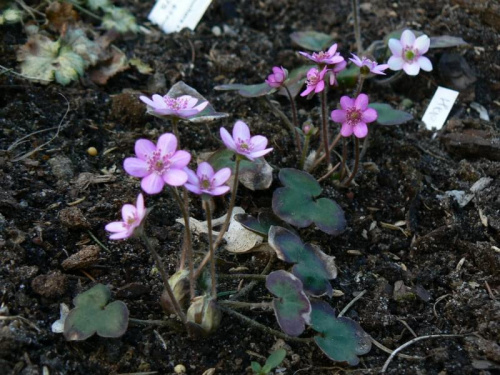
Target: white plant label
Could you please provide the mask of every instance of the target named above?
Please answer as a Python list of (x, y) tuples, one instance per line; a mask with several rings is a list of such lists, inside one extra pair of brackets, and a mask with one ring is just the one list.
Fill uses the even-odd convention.
[(156, 24), (166, 33), (178, 32), (179, 31), (186, 27), (192, 30), (196, 27), (212, 0), (158, 0), (149, 14), (148, 19), (155, 24)]
[(425, 124), (428, 130), (440, 130), (443, 126), (459, 94), (459, 92), (449, 89), (442, 87), (438, 87), (428, 107), (423, 116), (422, 120)]

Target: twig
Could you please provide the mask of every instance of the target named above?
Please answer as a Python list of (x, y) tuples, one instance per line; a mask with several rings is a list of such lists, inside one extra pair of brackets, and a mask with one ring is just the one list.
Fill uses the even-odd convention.
[(396, 318), (397, 320), (405, 326), (414, 337), (418, 337), (418, 336), (405, 320), (398, 318)]
[(350, 308), (355, 303), (361, 298), (363, 297), (363, 296), (367, 291), (368, 290), (364, 290), (358, 294), (352, 301), (350, 301), (338, 315), (338, 317), (340, 317), (344, 315)]
[[(377, 347), (381, 350), (389, 354), (392, 354), (393, 352), (394, 351), (386, 347), (382, 344), (377, 341), (372, 337), (370, 335), (371, 342)], [(398, 352), (397, 356), (404, 359), (413, 360), (424, 360), (425, 358), (426, 357), (414, 356), (410, 356), (405, 354), (399, 353)]]
[(219, 274), (219, 278), (222, 279), (247, 279), (264, 281), (266, 279), (267, 275), (257, 274)]
[(88, 231), (88, 233), (95, 242), (101, 247), (105, 250), (109, 252), (111, 252), (109, 248), (107, 247), (100, 241), (95, 237), (91, 231)]
[(485, 281), (485, 286), (488, 292), (489, 296), (492, 300), (495, 300), (496, 298), (491, 289), (487, 281)]
[(33, 328), (39, 333), (43, 331), (37, 326), (37, 325), (26, 318), (23, 317), (19, 315), (14, 315), (16, 316), (0, 316), (0, 320), (16, 320), (18, 319), (26, 323)]
[(249, 302), (245, 302), (226, 300), (217, 301), (219, 305), (234, 309), (259, 309), (268, 310), (272, 309), (272, 307), (271, 302), (263, 302), (257, 303)]
[(385, 373), (389, 365), (392, 360), (398, 353), (398, 352), (415, 343), (422, 340), (436, 338), (446, 338), (459, 337), (463, 337), (466, 335), (454, 334), (438, 334), (436, 335), (431, 335), (421, 336), (413, 339), (402, 345), (393, 351), (393, 352), (386, 361), (383, 366), (381, 373)]
[(129, 318), (129, 322), (134, 324), (141, 325), (148, 325), (172, 328), (176, 330), (181, 331), (183, 330), (182, 326), (177, 322), (172, 320), (145, 320), (133, 318)]
[(433, 306), (433, 312), (436, 319), (439, 319), (436, 309), (436, 305), (442, 300), (447, 297), (451, 295), (450, 294), (446, 294), (442, 296), (441, 296), (438, 298), (437, 299)]
[[(247, 286), (243, 288), (235, 294), (228, 299), (234, 301), (248, 294), (254, 288), (258, 281), (255, 280), (250, 282)], [(262, 272), (260, 273), (263, 275), (267, 275), (270, 271), (274, 262), (276, 256), (274, 252), (275, 251), (271, 252), (270, 253), (270, 257), (266, 266)]]

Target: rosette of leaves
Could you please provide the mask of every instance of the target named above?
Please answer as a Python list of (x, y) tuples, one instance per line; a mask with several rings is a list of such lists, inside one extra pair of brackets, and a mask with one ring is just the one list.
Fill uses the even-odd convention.
[(78, 295), (73, 301), (75, 308), (70, 311), (64, 323), (64, 336), (69, 341), (82, 341), (96, 334), (102, 337), (113, 338), (122, 336), (126, 331), (128, 327), (129, 310), (123, 301), (116, 301), (109, 303), (111, 293), (108, 287), (102, 284), (97, 284), (92, 288)]
[(328, 303), (321, 301), (312, 301), (311, 327), (320, 334), (314, 337), (314, 341), (318, 346), (330, 359), (340, 362), (346, 362), (352, 366), (358, 365), (359, 361), (358, 356), (366, 354), (371, 350), (371, 341), (370, 337), (361, 327), (358, 323), (348, 318), (344, 317), (336, 318), (335, 311)]
[(275, 214), (281, 219), (294, 226), (301, 228), (307, 227), (314, 223), (319, 229), (326, 233), (333, 235), (337, 235), (343, 232), (346, 227), (346, 222), (344, 212), (338, 204), (332, 200), (327, 198), (317, 198), (323, 192), (320, 184), (307, 172), (291, 168), (280, 169), (279, 178), (284, 187), (276, 189), (273, 194), (272, 207)]
[(269, 244), (276, 252), (278, 258), (286, 262), (295, 264), (292, 269), (292, 273), (302, 282), (305, 291), (309, 294), (315, 296), (320, 296), (325, 294), (331, 297), (333, 290), (329, 280), (336, 278), (337, 274), (337, 270), (333, 256), (328, 256), (316, 246), (309, 244), (304, 244), (298, 236), (285, 228), (272, 226), (269, 232)]
[(266, 286), (269, 291), (277, 297), (273, 299), (272, 305), (279, 325), (284, 332), (291, 336), (298, 336), (305, 330), (305, 325), (310, 323), (311, 305), (308, 298), (304, 292), (302, 282), (295, 276), (283, 270), (279, 270), (269, 274), (266, 279)]

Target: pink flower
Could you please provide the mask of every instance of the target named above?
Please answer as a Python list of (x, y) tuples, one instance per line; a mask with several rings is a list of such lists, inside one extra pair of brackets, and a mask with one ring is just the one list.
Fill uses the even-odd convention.
[(202, 162), (198, 166), (196, 173), (188, 168), (184, 168), (188, 175), (188, 180), (184, 186), (190, 191), (196, 194), (206, 194), (214, 196), (222, 195), (226, 193), (230, 190), (230, 186), (224, 185), (231, 176), (231, 168), (223, 168), (216, 172), (210, 164), (206, 162)]
[(190, 163), (191, 155), (185, 151), (176, 151), (177, 145), (177, 139), (172, 133), (165, 133), (159, 137), (156, 147), (151, 141), (144, 139), (137, 140), (135, 144), (135, 152), (137, 157), (130, 157), (125, 159), (124, 164), (124, 168), (126, 172), (135, 177), (142, 178), (141, 186), (144, 191), (149, 194), (158, 194), (163, 188), (165, 183), (172, 186), (181, 186), (187, 181), (188, 175), (183, 169)]
[(367, 135), (368, 131), (367, 123), (375, 121), (377, 119), (378, 115), (375, 109), (368, 107), (369, 100), (366, 94), (361, 93), (356, 99), (345, 96), (341, 97), (340, 102), (342, 110), (332, 110), (331, 117), (334, 122), (342, 123), (341, 132), (341, 136), (348, 137), (354, 134), (358, 138), (363, 138)]
[(412, 31), (406, 29), (402, 34), (400, 40), (394, 39), (390, 39), (388, 45), (393, 55), (389, 58), (388, 63), (391, 70), (397, 71), (402, 69), (409, 75), (417, 75), (422, 68), (425, 71), (432, 71), (433, 67), (431, 61), (426, 57), (422, 55), (428, 51), (430, 44), (430, 40), (428, 36), (424, 34), (417, 38), (416, 38)]
[(251, 137), (248, 125), (239, 119), (233, 127), (232, 136), (229, 133), (224, 127), (220, 128), (220, 135), (226, 147), (236, 153), (243, 156), (252, 161), (257, 158), (265, 155), (273, 150), (273, 148), (266, 148), (268, 141), (266, 137), (259, 135)]
[(282, 67), (272, 67), (273, 73), (269, 75), (267, 79), (265, 81), (270, 87), (274, 88), (278, 88), (282, 86), (286, 80), (288, 76), (288, 71)]
[(370, 73), (374, 74), (385, 75), (383, 71), (390, 67), (388, 64), (379, 64), (375, 61), (373, 61), (364, 57), (360, 59), (356, 54), (352, 54), (353, 58), (348, 59), (360, 68), (361, 73), (366, 75)]
[(110, 223), (105, 226), (106, 230), (112, 233), (109, 238), (113, 240), (123, 239), (131, 237), (139, 230), (142, 228), (141, 224), (146, 215), (147, 212), (145, 208), (143, 195), (139, 194), (137, 198), (136, 206), (129, 204), (125, 204), (122, 208), (122, 217), (123, 221)]
[(312, 55), (308, 53), (304, 52), (298, 52), (302, 55), (315, 62), (319, 65), (331, 65), (339, 63), (345, 60), (340, 54), (341, 53), (336, 52), (337, 48), (337, 44), (335, 43), (327, 51), (323, 51), (316, 53), (315, 51)]
[(184, 95), (177, 98), (168, 97), (168, 95), (162, 96), (156, 94), (152, 96), (152, 100), (145, 96), (140, 96), (141, 101), (148, 105), (148, 111), (151, 111), (155, 114), (165, 116), (172, 116), (185, 119), (194, 116), (200, 112), (208, 105), (208, 101), (205, 101), (195, 106), (198, 102), (197, 98), (188, 95)]
[(306, 85), (307, 85), (306, 90), (301, 93), (300, 96), (305, 96), (312, 92), (318, 93), (324, 90), (325, 86), (324, 78), (327, 70), (326, 66), (320, 71), (316, 68), (312, 68), (307, 72), (307, 76)]

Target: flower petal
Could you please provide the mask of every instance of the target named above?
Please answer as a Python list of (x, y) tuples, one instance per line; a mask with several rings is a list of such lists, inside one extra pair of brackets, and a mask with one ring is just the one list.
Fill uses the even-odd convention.
[(171, 186), (180, 186), (184, 185), (187, 180), (188, 177), (186, 172), (180, 169), (171, 169), (164, 173), (162, 177), (164, 182)]
[(314, 87), (312, 86), (307, 86), (307, 88), (299, 95), (302, 97), (306, 96), (314, 90)]
[(223, 142), (227, 148), (231, 150), (236, 151), (236, 145), (232, 137), (227, 130), (223, 127), (221, 127), (220, 130), (220, 135)]
[(195, 109), (199, 112), (203, 111), (208, 105), (210, 103), (207, 101), (205, 101), (201, 103), (194, 107), (194, 109)]
[(418, 62), (414, 62), (412, 63), (405, 63), (403, 66), (404, 71), (409, 75), (413, 76), (418, 75), (418, 74), (420, 70), (420, 66)]
[(355, 107), (360, 110), (363, 111), (368, 107), (369, 99), (367, 95), (363, 93), (362, 93), (358, 95), (358, 96), (355, 100)]
[(190, 169), (188, 168), (187, 168), (182, 169), (186, 172), (188, 177), (187, 182), (190, 184), (195, 185), (199, 185), (199, 179), (196, 173)]
[(402, 57), (391, 56), (388, 61), (389, 68), (392, 70), (397, 71), (402, 69), (405, 62)]
[(128, 222), (128, 219), (136, 217), (137, 211), (135, 206), (131, 204), (126, 204), (122, 206), (122, 211), (121, 209), (122, 217), (124, 222)]
[(415, 36), (413, 32), (409, 30), (405, 30), (402, 34), (400, 40), (404, 48), (405, 47), (413, 47), (415, 40)]
[(426, 35), (422, 35), (416, 39), (414, 44), (414, 48), (418, 49), (418, 54), (421, 55), (425, 54), (429, 49), (430, 45), (430, 38)]
[(194, 108), (190, 108), (192, 109), (181, 109), (176, 111), (176, 113), (179, 117), (187, 119), (194, 116), (195, 115), (197, 115), (200, 111)]
[(135, 146), (135, 153), (138, 158), (144, 161), (146, 161), (149, 155), (156, 151), (156, 147), (154, 143), (149, 140), (145, 139), (140, 139), (136, 141)]
[(349, 137), (352, 135), (353, 131), (353, 127), (347, 124), (348, 123), (343, 123), (341, 129), (341, 135), (344, 137)]
[(393, 38), (389, 40), (388, 45), (394, 57), (402, 57), (403, 47), (400, 41), (396, 39)]
[(167, 108), (163, 108), (157, 109), (159, 108), (154, 108), (154, 113), (164, 116), (168, 116), (175, 115), (177, 112), (174, 110)]
[(141, 183), (141, 187), (146, 193), (151, 194), (156, 194), (161, 192), (165, 184), (162, 178), (158, 174), (154, 173), (153, 173), (142, 179)]
[(265, 149), (268, 143), (268, 139), (265, 137), (261, 135), (257, 135), (252, 137), (251, 136), (250, 142), (252, 146), (253, 144), (253, 150), (255, 151), (259, 151)]
[(333, 71), (334, 73), (338, 73), (343, 70), (347, 66), (347, 62), (345, 60), (338, 63), (334, 66)]
[(121, 232), (125, 230), (126, 228), (125, 223), (123, 222), (111, 222), (105, 226), (105, 230), (115, 233), (116, 232)]
[(343, 123), (346, 121), (346, 111), (344, 110), (333, 110), (331, 113), (331, 118), (334, 122)]
[(384, 70), (385, 70), (389, 68), (389, 65), (387, 64), (381, 64), (376, 66), (372, 69), (372, 73), (377, 74), (385, 75)]
[(423, 70), (428, 72), (433, 70), (433, 67), (431, 62), (428, 58), (424, 56), (420, 56), (417, 60), (417, 62)]
[(366, 123), (360, 122), (353, 127), (353, 129), (354, 135), (358, 138), (365, 138), (368, 133), (368, 128)]
[(167, 105), (164, 99), (161, 95), (156, 94), (152, 96), (153, 103), (153, 107), (157, 109), (162, 109), (167, 108)]
[(116, 240), (128, 238), (132, 235), (132, 232), (128, 230), (124, 230), (124, 231), (110, 235), (109, 239), (114, 240)]
[(197, 175), (201, 180), (201, 178), (203, 175), (210, 179), (214, 176), (215, 172), (212, 166), (207, 162), (203, 162), (199, 164), (197, 170)]
[(187, 183), (185, 183), (184, 186), (186, 189), (195, 194), (202, 194), (202, 190), (200, 189), (199, 185)]
[(325, 84), (326, 83), (322, 80), (318, 82), (316, 86), (314, 91), (316, 92), (314, 93), (318, 93), (324, 90)]
[(153, 101), (147, 97), (145, 96), (140, 96), (139, 98), (141, 101), (149, 106), (154, 107), (155, 105)]
[(191, 159), (191, 155), (189, 152), (182, 150), (178, 150), (180, 151), (175, 152), (173, 156), (170, 158), (171, 166), (172, 169), (182, 169), (188, 165)]
[(177, 140), (174, 134), (170, 133), (165, 133), (160, 136), (157, 143), (157, 149), (159, 149), (161, 154), (161, 156), (163, 156), (167, 154), (172, 154), (176, 151), (177, 147)]
[(213, 186), (216, 187), (222, 185), (227, 182), (231, 175), (231, 169), (226, 167), (221, 169), (215, 173), (212, 179), (213, 183)]
[(334, 44), (329, 48), (327, 52), (329, 53), (327, 54), (333, 55), (335, 54), (338, 46), (337, 47), (337, 43)]
[(216, 196), (225, 194), (226, 193), (230, 190), (230, 187), (228, 186), (220, 186), (212, 189), (209, 194), (212, 195)]
[(273, 148), (269, 148), (267, 149), (266, 149), (259, 151), (252, 152), (247, 155), (247, 157), (251, 160), (252, 160), (259, 157), (263, 156), (267, 154), (273, 150)]
[(237, 120), (235, 124), (232, 132), (234, 141), (235, 140), (239, 139), (243, 140), (247, 140), (250, 139), (250, 132), (249, 128), (247, 124), (240, 120)]
[(178, 98), (177, 99), (177, 100), (182, 99), (180, 100), (184, 100), (188, 103), (187, 104), (186, 108), (189, 109), (193, 108), (198, 102), (198, 99), (189, 95), (184, 95)]
[(363, 112), (362, 113), (361, 120), (366, 123), (369, 123), (374, 121), (378, 118), (378, 114), (376, 110), (372, 108), (368, 108)]
[(124, 162), (123, 166), (125, 171), (132, 176), (141, 178), (146, 176), (151, 173), (148, 170), (148, 166), (146, 162), (140, 159), (133, 157), (129, 157), (124, 160)]
[(344, 110), (346, 110), (354, 106), (354, 104), (355, 100), (347, 96), (342, 96), (340, 100), (341, 108)]

